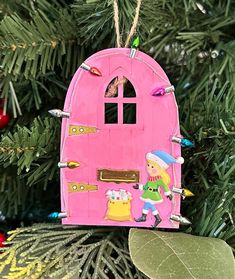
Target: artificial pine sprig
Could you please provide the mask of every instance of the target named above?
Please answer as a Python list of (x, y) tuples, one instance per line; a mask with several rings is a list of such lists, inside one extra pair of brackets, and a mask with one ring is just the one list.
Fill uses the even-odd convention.
[(50, 162), (50, 159), (56, 151), (56, 147), (55, 142), (59, 143), (58, 142), (59, 128), (59, 122), (54, 119), (50, 118), (45, 118), (43, 121), (39, 118), (34, 120), (32, 124), (30, 129), (23, 127), (18, 126), (16, 131), (13, 133), (9, 132), (7, 136), (2, 136), (0, 144), (0, 162), (3, 167), (7, 167), (11, 165), (16, 165), (18, 170), (18, 174), (21, 174), (24, 169), (29, 172), (32, 165), (38, 163), (41, 159), (41, 163), (44, 161)]
[(78, 227), (44, 224), (39, 224), (29, 228), (22, 228), (9, 232), (9, 237), (7, 241), (8, 250), (6, 248), (4, 253), (0, 255), (0, 274), (7, 270), (11, 270), (5, 278), (18, 279), (27, 277), (34, 278), (62, 278), (67, 279), (77, 277), (85, 279), (91, 277), (95, 279), (102, 278), (109, 278), (114, 275), (117, 278), (146, 278), (132, 264), (128, 250), (125, 230), (109, 228), (83, 229)]
[[(0, 28), (1, 30), (0, 35), (2, 39), (0, 45), (2, 61), (1, 65), (4, 75), (11, 74), (15, 81), (16, 79), (23, 74), (26, 79), (31, 77), (35, 78), (39, 72), (45, 74), (47, 70), (53, 71), (55, 67), (59, 67), (65, 71), (66, 75), (74, 71), (77, 68), (71, 68), (71, 65), (78, 66), (71, 63), (67, 68), (66, 63), (70, 61), (71, 54), (76, 62), (77, 58), (78, 58), (74, 46), (78, 44), (73, 32), (77, 29), (75, 27), (73, 17), (69, 11), (58, 5), (54, 8), (53, 1), (50, 5), (48, 1), (40, 0), (41, 5), (40, 5), (30, 10), (30, 21), (23, 19), (19, 15), (15, 14), (7, 16), (1, 21)], [(47, 4), (48, 11), (46, 13), (41, 7), (43, 3)]]

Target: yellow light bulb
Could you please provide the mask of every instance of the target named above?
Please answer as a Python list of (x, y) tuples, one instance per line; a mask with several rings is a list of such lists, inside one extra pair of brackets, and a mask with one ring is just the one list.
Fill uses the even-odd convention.
[(78, 167), (81, 165), (77, 162), (75, 161), (71, 161), (67, 163), (68, 168), (73, 169)]
[(191, 191), (187, 189), (183, 189), (183, 194), (182, 192), (183, 196), (187, 197), (191, 197), (195, 195), (191, 192)]

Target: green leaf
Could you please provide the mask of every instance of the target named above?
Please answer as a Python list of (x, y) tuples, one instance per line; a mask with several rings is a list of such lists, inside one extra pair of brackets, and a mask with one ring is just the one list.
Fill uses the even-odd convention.
[(222, 240), (213, 238), (195, 236), (183, 233), (167, 232), (137, 229), (131, 229), (129, 235), (129, 247), (132, 260), (136, 267), (146, 275), (153, 279), (180, 279), (178, 278), (187, 279), (234, 279), (234, 261), (232, 251), (228, 244)]

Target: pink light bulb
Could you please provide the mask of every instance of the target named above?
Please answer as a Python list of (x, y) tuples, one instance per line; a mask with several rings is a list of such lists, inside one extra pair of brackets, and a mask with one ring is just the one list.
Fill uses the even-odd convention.
[(162, 96), (166, 94), (166, 93), (170, 93), (174, 91), (174, 86), (171, 86), (167, 87), (163, 88), (165, 87), (157, 87), (152, 91), (151, 95), (154, 96)]

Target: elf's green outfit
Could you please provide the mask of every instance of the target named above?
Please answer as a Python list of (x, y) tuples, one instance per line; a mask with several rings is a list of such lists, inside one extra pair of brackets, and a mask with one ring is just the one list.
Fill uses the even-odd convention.
[(140, 198), (140, 199), (144, 201), (144, 206), (142, 212), (142, 216), (134, 220), (137, 222), (141, 222), (146, 221), (146, 217), (147, 215), (149, 210), (151, 210), (156, 219), (154, 226), (155, 228), (162, 220), (159, 214), (157, 209), (155, 206), (156, 203), (160, 203), (164, 201), (163, 200), (160, 194), (159, 189), (161, 187), (163, 188), (164, 192), (164, 193), (168, 198), (172, 199), (171, 191), (170, 190), (168, 186), (164, 183), (162, 178), (159, 176), (155, 176), (157, 177), (149, 177), (149, 178), (148, 182), (144, 185), (140, 185), (136, 186), (141, 190), (145, 190)]
[(139, 189), (144, 190), (144, 191), (140, 199), (144, 201), (152, 204), (164, 202), (161, 196), (159, 191), (159, 187), (162, 187), (166, 196), (171, 194), (171, 192), (168, 186), (164, 183), (162, 178), (160, 177), (162, 176), (158, 176), (154, 177), (149, 177), (149, 179), (147, 183), (144, 186), (140, 185), (139, 184)]

